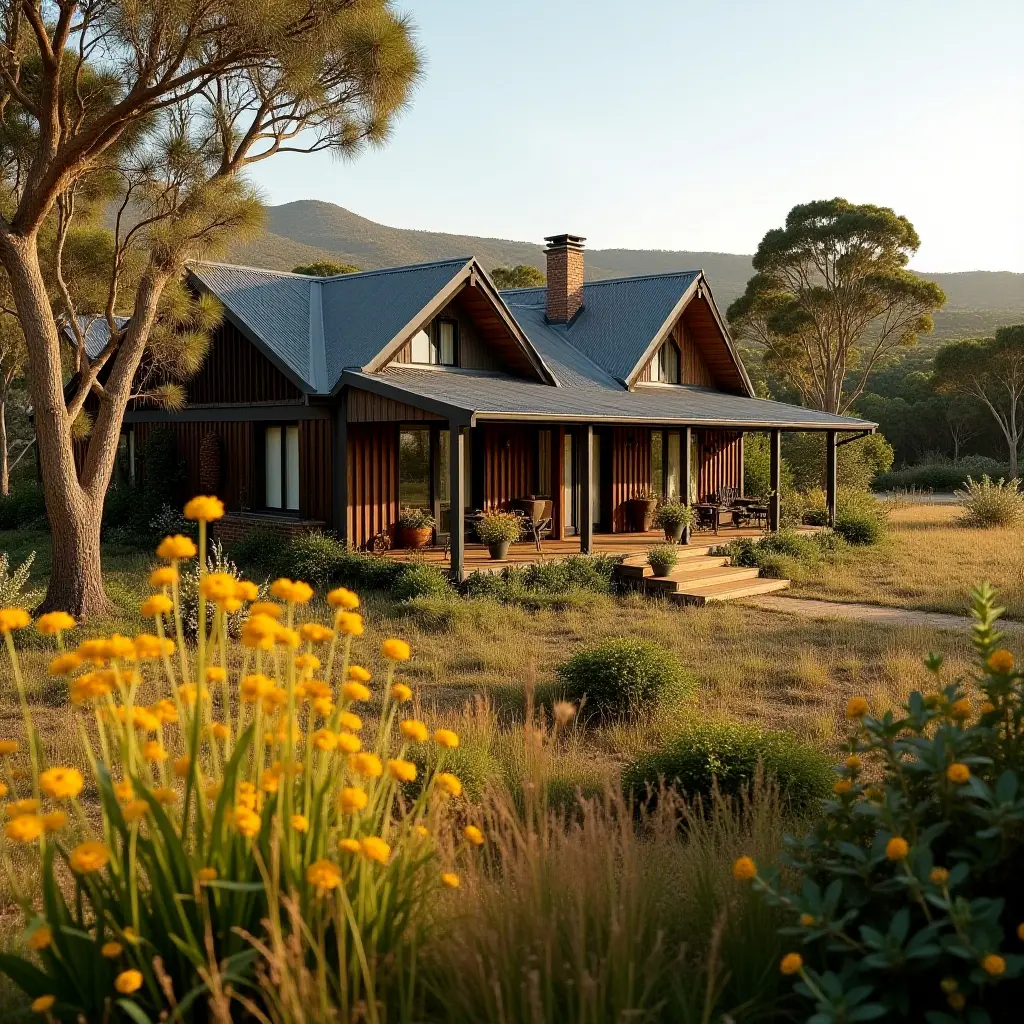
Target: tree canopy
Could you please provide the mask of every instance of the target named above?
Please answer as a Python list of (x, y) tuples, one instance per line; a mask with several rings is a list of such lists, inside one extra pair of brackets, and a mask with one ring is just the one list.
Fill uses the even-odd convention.
[(495, 267), (491, 273), (492, 279), (497, 288), (504, 290), (508, 289), (538, 287), (546, 285), (546, 276), (531, 265), (520, 264), (510, 267)]
[(921, 244), (911, 222), (887, 207), (856, 205), (840, 198), (798, 205), (790, 211), (784, 227), (768, 231), (753, 258), (755, 272), (742, 296), (730, 305), (727, 316), (738, 337), (755, 342), (762, 348), (767, 369), (790, 383), (808, 406), (834, 413), (845, 413), (859, 396), (873, 367), (892, 350), (914, 344), (919, 334), (933, 329), (932, 313), (946, 301), (941, 288), (910, 273), (905, 266)]
[(294, 267), (292, 272), (296, 274), (319, 277), (328, 277), (361, 272), (360, 268), (354, 265), (337, 263), (325, 260), (319, 260), (311, 263)]

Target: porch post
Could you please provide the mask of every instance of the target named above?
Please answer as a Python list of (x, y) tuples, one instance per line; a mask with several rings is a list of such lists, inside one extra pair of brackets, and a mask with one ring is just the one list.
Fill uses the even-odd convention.
[(837, 431), (831, 430), (826, 432), (826, 490), (828, 523), (829, 527), (835, 525), (837, 510)]
[(579, 532), (581, 553), (590, 555), (593, 551), (593, 500), (592, 491), (594, 475), (593, 470), (593, 426), (589, 424), (581, 430), (579, 449), (580, 471), (580, 519)]
[(773, 532), (777, 532), (780, 526), (781, 514), (781, 430), (773, 429), (770, 433), (770, 484), (771, 494), (768, 505), (768, 527)]
[(336, 535), (348, 543), (348, 490), (347, 467), (347, 389), (342, 388), (334, 412), (332, 424), (332, 462), (331, 471), (332, 493), (332, 527)]
[(450, 434), (450, 456), (449, 460), (450, 480), (449, 494), (450, 504), (449, 522), (450, 538), (451, 572), (453, 580), (458, 584), (462, 582), (464, 570), (464, 538), (465, 498), (464, 453), (465, 435), (460, 424), (452, 423), (449, 428)]
[[(681, 495), (683, 503), (687, 506), (692, 506), (694, 499), (692, 492), (692, 428), (688, 426), (681, 433), (681, 472), (682, 476), (681, 487)], [(691, 537), (691, 528), (688, 524), (684, 529), (681, 539), (681, 543), (689, 545)]]

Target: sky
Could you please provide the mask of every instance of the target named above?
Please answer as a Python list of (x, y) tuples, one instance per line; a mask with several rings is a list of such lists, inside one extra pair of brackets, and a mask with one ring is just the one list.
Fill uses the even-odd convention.
[(425, 77), (386, 147), (343, 163), (327, 155), (274, 157), (254, 175), (269, 203), (322, 199), (387, 225), (541, 242), (545, 235), (568, 231), (587, 236), (587, 246), (749, 253), (796, 203), (835, 196), (891, 207), (914, 223), (923, 244), (910, 266), (923, 271), (1024, 270), (1024, 2), (1020, 0), (861, 0), (474, 0), (397, 0), (414, 19), (427, 62)]

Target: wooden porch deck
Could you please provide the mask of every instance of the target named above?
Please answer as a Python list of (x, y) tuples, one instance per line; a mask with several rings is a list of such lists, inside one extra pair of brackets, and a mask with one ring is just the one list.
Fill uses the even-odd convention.
[[(510, 549), (508, 559), (492, 560), (487, 548), (480, 544), (466, 544), (464, 556), (464, 572), (467, 576), (474, 571), (497, 572), (507, 566), (537, 564), (559, 560), (579, 553), (580, 549), (578, 536), (561, 540), (545, 540), (539, 553), (532, 541), (515, 543)], [(628, 556), (642, 554), (655, 544), (664, 543), (664, 534), (659, 529), (640, 533), (594, 534), (594, 553)], [(746, 537), (759, 538), (766, 535), (765, 530), (755, 527), (747, 528), (723, 527), (717, 535), (710, 531), (692, 532), (690, 545), (704, 548), (727, 544), (733, 540)], [(450, 558), (441, 546), (418, 550), (394, 549), (384, 552), (384, 557), (403, 561), (418, 560), (449, 566)], [(814, 533), (817, 527), (800, 527), (797, 532)]]

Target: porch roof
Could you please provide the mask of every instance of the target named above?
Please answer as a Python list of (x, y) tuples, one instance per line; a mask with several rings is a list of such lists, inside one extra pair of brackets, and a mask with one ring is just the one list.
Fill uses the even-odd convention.
[(773, 401), (746, 397), (686, 385), (642, 387), (630, 392), (612, 383), (602, 386), (596, 379), (580, 377), (576, 386), (552, 387), (501, 374), (414, 367), (406, 365), (389, 365), (384, 371), (372, 374), (346, 370), (342, 382), (468, 423), (484, 420), (526, 420), (558, 422), (602, 422), (675, 424), (725, 428), (853, 431), (874, 430), (877, 424), (850, 416), (839, 416)]

